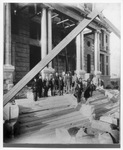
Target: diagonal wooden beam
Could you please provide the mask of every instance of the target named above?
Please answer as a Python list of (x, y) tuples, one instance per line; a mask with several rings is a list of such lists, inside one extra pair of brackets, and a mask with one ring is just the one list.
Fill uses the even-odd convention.
[(116, 37), (117, 35), (120, 39), (121, 37), (120, 32), (108, 19), (100, 13), (99, 16), (99, 17), (102, 21), (104, 23), (112, 30), (112, 33), (113, 31), (115, 35), (116, 33)]
[(78, 26), (73, 29), (57, 46), (44, 58), (29, 72), (11, 89), (8, 93), (4, 95), (3, 100), (3, 106), (4, 106), (20, 91), (33, 77), (34, 79), (34, 76), (40, 72), (51, 60), (61, 52), (61, 50), (65, 48), (79, 33), (94, 19), (102, 10), (100, 12), (94, 11), (89, 14), (88, 17), (92, 19), (90, 19), (88, 20), (87, 18), (83, 19), (78, 25)]

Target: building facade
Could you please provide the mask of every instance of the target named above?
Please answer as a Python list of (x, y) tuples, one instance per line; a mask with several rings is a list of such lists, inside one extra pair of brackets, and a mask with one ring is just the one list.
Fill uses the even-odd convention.
[[(8, 90), (14, 84), (21, 80), (33, 67), (41, 60), (62, 40), (79, 24), (79, 22), (86, 18), (88, 13), (93, 10), (93, 4), (63, 4), (51, 3), (53, 4), (45, 3), (10, 3), (5, 3), (4, 6), (4, 64), (3, 68), (4, 74), (4, 80), (7, 85)], [(68, 71), (75, 72), (80, 76), (86, 79), (90, 73), (94, 73), (96, 76), (100, 76), (104, 81), (107, 86), (110, 76), (110, 34), (111, 32), (109, 28), (97, 18), (96, 18), (73, 40), (46, 66), (42, 72), (44, 74), (49, 71), (52, 72), (56, 71), (61, 74), (64, 70), (66, 72)]]

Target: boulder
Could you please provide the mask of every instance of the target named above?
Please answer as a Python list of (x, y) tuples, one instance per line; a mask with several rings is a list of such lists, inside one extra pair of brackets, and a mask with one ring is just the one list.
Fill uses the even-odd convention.
[(83, 128), (79, 128), (81, 129), (77, 132), (76, 137), (76, 138), (80, 138), (87, 135), (87, 133), (85, 133)]
[(9, 102), (8, 104), (4, 106), (3, 111), (3, 118), (5, 122), (6, 120), (9, 121), (13, 120), (15, 123), (17, 121), (19, 114), (19, 109), (18, 105), (14, 102)]
[(111, 128), (110, 124), (109, 123), (98, 120), (93, 120), (91, 123), (91, 127), (98, 130), (103, 131), (104, 131), (107, 132), (105, 131), (110, 132)]
[(57, 128), (55, 131), (56, 137), (56, 141), (59, 143), (71, 143), (75, 142), (75, 138), (71, 137), (67, 129), (63, 128)]
[(81, 116), (88, 117), (90, 120), (91, 121), (94, 119), (95, 115), (94, 111), (95, 112), (94, 106), (92, 105), (86, 104), (82, 104), (82, 107), (80, 109), (80, 113), (83, 115)]
[(107, 122), (108, 123), (117, 125), (117, 119), (116, 119), (111, 116), (101, 116), (100, 119), (100, 121)]
[(112, 138), (109, 133), (103, 132), (105, 133), (99, 133), (98, 138), (99, 144), (113, 144), (113, 142)]

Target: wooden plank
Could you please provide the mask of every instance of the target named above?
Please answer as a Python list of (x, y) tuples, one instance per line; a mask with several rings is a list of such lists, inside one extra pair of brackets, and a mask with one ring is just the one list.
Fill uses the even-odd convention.
[(4, 106), (19, 92), (30, 80), (46, 66), (54, 57), (58, 55), (61, 51), (62, 50), (84, 29), (99, 13), (100, 12), (95, 11), (91, 12), (88, 16), (90, 19), (89, 20), (85, 18), (81, 23), (80, 21), (80, 24), (71, 31), (59, 44), (43, 59), (29, 72), (22, 78), (23, 79), (19, 81), (8, 93), (4, 95), (3, 100), (4, 100), (3, 102), (3, 106)]
[(100, 19), (114, 32), (115, 35), (116, 33), (116, 37), (117, 35), (120, 39), (121, 37), (120, 32), (108, 19), (101, 14), (99, 14)]

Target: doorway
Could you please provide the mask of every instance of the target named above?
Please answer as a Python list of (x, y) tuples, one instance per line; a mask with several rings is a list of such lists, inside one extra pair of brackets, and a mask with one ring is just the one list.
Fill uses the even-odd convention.
[(90, 73), (91, 71), (91, 55), (89, 54), (87, 54), (87, 73)]
[(36, 46), (32, 46), (31, 44), (30, 49), (30, 71), (41, 59), (41, 48)]

